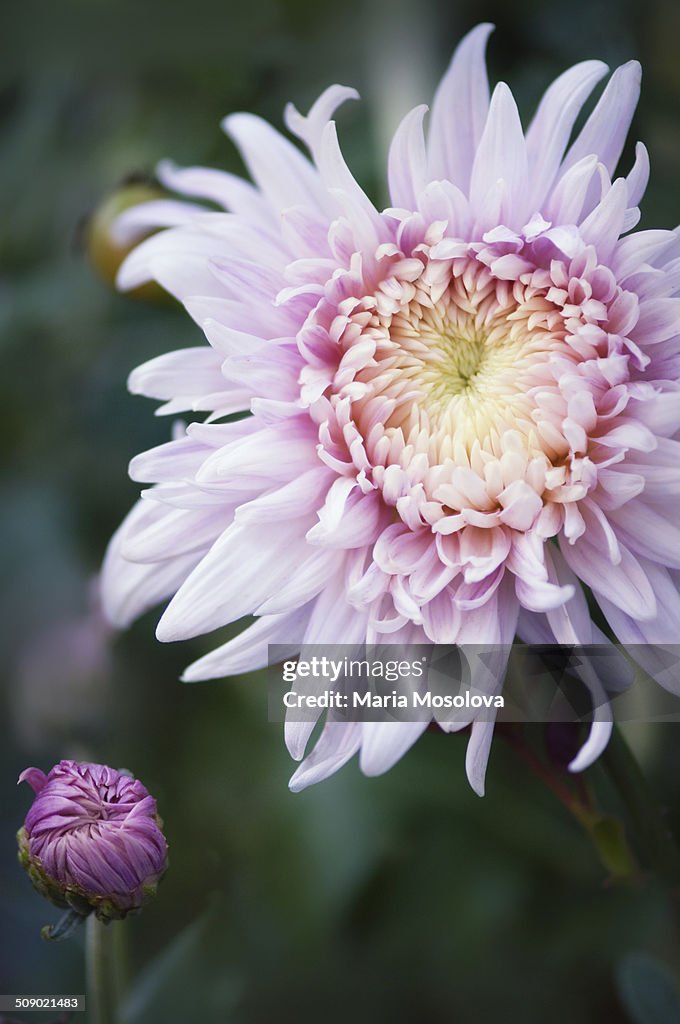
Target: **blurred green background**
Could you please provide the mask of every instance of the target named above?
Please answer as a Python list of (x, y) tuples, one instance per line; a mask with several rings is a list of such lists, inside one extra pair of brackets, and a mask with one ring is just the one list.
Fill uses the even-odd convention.
[[(288, 98), (304, 110), (330, 82), (358, 85), (365, 101), (341, 113), (342, 145), (359, 179), (382, 202), (384, 152), (389, 135), (408, 106), (428, 100), (459, 36), (480, 19), (497, 22), (490, 48), (491, 75), (509, 80), (526, 118), (550, 79), (579, 58), (642, 59), (645, 89), (633, 132), (650, 147), (653, 180), (643, 208), (643, 226), (674, 226), (678, 217), (680, 67), (676, 56), (680, 9), (670, 1), (574, 0), (568, 4), (394, 0), (390, 3), (202, 0), (135, 3), (128, 0), (4, 3), (0, 15), (0, 293), (3, 601), (0, 775), (0, 992), (83, 992), (81, 939), (48, 947), (38, 929), (59, 914), (36, 896), (15, 862), (14, 836), (32, 796), (13, 782), (28, 763), (47, 769), (63, 756), (84, 757), (132, 769), (156, 795), (171, 845), (171, 870), (155, 904), (128, 926), (132, 974), (157, 959), (144, 978), (153, 999), (134, 1019), (148, 1024), (181, 1022), (374, 1021), (473, 1024), (484, 1021), (561, 1024), (644, 1021), (623, 1008), (614, 980), (622, 957), (639, 950), (675, 966), (679, 948), (666, 890), (649, 879), (634, 887), (606, 885), (606, 873), (580, 829), (501, 740), (493, 748), (486, 799), (475, 798), (464, 779), (464, 737), (427, 734), (387, 777), (367, 781), (352, 764), (331, 780), (296, 797), (286, 790), (291, 767), (279, 726), (267, 723), (265, 682), (256, 676), (188, 687), (177, 681), (182, 668), (207, 648), (201, 641), (164, 647), (154, 642), (152, 614), (121, 636), (110, 637), (91, 608), (90, 591), (107, 539), (137, 495), (125, 471), (130, 456), (167, 438), (169, 422), (153, 418), (153, 403), (126, 395), (124, 380), (135, 364), (171, 348), (197, 343), (198, 331), (178, 308), (143, 305), (117, 295), (97, 279), (83, 253), (79, 225), (104, 196), (131, 172), (150, 171), (161, 157), (241, 171), (238, 156), (218, 129), (221, 116), (236, 109), (251, 110), (279, 125)], [(678, 828), (678, 728), (658, 725), (634, 736), (646, 773)], [(598, 766), (591, 772), (606, 805), (617, 807)]]

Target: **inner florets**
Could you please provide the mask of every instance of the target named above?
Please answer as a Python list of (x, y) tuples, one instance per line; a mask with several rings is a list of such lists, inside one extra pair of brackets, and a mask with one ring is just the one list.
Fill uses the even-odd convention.
[(619, 287), (611, 271), (598, 265), (593, 248), (574, 243), (575, 255), (567, 259), (546, 237), (530, 243), (517, 237), (513, 253), (480, 243), (445, 242), (453, 258), (438, 258), (439, 245), (419, 244), (408, 256), (392, 251), (371, 289), (354, 268), (334, 278), (300, 338), (310, 366), (301, 374), (302, 394), (319, 426), (319, 458), (344, 476), (354, 475), (363, 493), (376, 489), (410, 529), (428, 528), (446, 535), (471, 527), (478, 529), (538, 530), (544, 538), (563, 531), (571, 542), (586, 529), (578, 504), (600, 485), (599, 472), (624, 456), (612, 450), (625, 419), (631, 365), (640, 355), (622, 329), (636, 322), (636, 298)]
[(520, 297), (504, 283), (495, 282), (485, 267), (475, 274), (452, 276), (444, 292), (439, 294), (423, 280), (415, 295), (392, 312), (377, 310), (362, 334), (375, 340), (374, 361), (358, 373), (356, 378), (369, 388), (368, 396), (355, 404), (359, 423), (374, 419), (375, 403), (390, 398), (396, 405), (383, 421), (388, 437), (399, 431), (406, 445), (419, 443), (421, 432), (427, 431), (429, 438), (428, 455), (437, 461), (448, 457), (460, 445), (469, 453), (475, 445), (496, 456), (502, 455), (504, 432), (519, 429), (528, 451), (544, 451), (533, 415), (532, 389), (540, 382), (541, 369), (563, 342), (556, 324), (551, 323), (551, 304)]
[(441, 336), (439, 351), (435, 350), (439, 358), (434, 359), (423, 376), (430, 378), (432, 396), (443, 400), (463, 394), (471, 395), (483, 389), (485, 375), (489, 373), (494, 354), (492, 346), (488, 346), (484, 336), (480, 336), (473, 330), (467, 334), (453, 330)]

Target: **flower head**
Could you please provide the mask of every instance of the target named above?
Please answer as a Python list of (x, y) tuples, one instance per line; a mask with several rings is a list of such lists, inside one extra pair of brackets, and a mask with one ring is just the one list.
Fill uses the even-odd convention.
[(156, 802), (142, 784), (128, 774), (102, 765), (63, 760), (46, 775), (37, 767), (28, 768), (19, 776), (19, 782), (27, 781), (37, 795), (18, 834), (19, 858), (37, 890), (58, 906), (69, 907), (84, 916), (92, 912), (102, 920), (121, 918), (155, 894), (157, 886), (167, 867), (167, 846), (156, 810)]
[[(354, 90), (330, 87), (305, 117), (289, 106), (286, 124), (308, 149), (312, 160), (258, 118), (238, 113), (224, 122), (256, 184), (213, 170), (162, 165), (158, 174), (168, 189), (224, 206), (221, 214), (182, 200), (151, 203), (122, 215), (121, 233), (168, 227), (131, 252), (118, 278), (124, 289), (154, 278), (181, 301), (210, 344), (160, 356), (132, 372), (130, 390), (166, 401), (160, 412), (204, 411), (210, 414), (171, 441), (132, 460), (131, 477), (152, 484), (111, 543), (103, 575), (106, 608), (119, 625), (171, 595), (157, 632), (161, 641), (192, 637), (254, 613), (255, 624), (187, 669), (189, 681), (246, 671), (265, 664), (267, 645), (373, 641), (509, 644), (516, 635), (527, 641), (589, 644), (604, 639), (589, 614), (584, 586), (591, 589), (615, 636), (626, 642), (668, 641), (680, 623), (675, 571), (680, 569), (680, 533), (671, 496), (680, 490), (677, 431), (680, 426), (680, 248), (674, 231), (632, 232), (648, 177), (648, 155), (640, 143), (628, 176), (614, 177), (639, 92), (640, 68), (634, 61), (616, 70), (576, 138), (571, 137), (580, 110), (607, 67), (589, 60), (565, 72), (549, 87), (525, 133), (511, 91), (501, 82), (490, 97), (483, 55), (490, 26), (481, 24), (462, 41), (435, 97), (425, 142), (423, 106), (407, 113), (391, 144), (388, 172), (391, 206), (380, 212), (358, 185), (342, 158), (332, 114)], [(357, 752), (368, 775), (387, 770), (422, 733), (426, 723), (340, 723), (329, 714), (325, 730), (291, 782), (296, 789), (331, 774)], [(471, 782), (480, 793), (494, 724), (474, 720), (466, 765)], [(606, 704), (599, 702), (598, 720), (572, 769), (589, 764), (609, 738)], [(290, 725), (286, 736), (293, 757), (302, 758), (311, 731)]]

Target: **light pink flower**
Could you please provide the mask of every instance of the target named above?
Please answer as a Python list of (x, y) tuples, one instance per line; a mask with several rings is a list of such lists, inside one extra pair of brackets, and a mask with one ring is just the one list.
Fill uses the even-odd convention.
[[(238, 146), (255, 184), (215, 170), (161, 166), (158, 176), (170, 190), (217, 203), (230, 212), (213, 212), (187, 201), (158, 201), (126, 213), (118, 226), (123, 234), (167, 226), (133, 251), (120, 271), (120, 286), (129, 289), (153, 278), (182, 302), (210, 344), (162, 355), (132, 372), (130, 390), (164, 401), (161, 412), (204, 411), (210, 415), (173, 440), (132, 460), (131, 477), (152, 484), (113, 539), (103, 571), (108, 615), (120, 626), (159, 601), (172, 597), (157, 627), (160, 640), (184, 640), (254, 613), (256, 624), (186, 669), (187, 681), (240, 673), (266, 664), (267, 645), (365, 641), (506, 644), (517, 635), (530, 642), (589, 643), (604, 639), (590, 618), (583, 585), (590, 588), (617, 638), (635, 643), (675, 640), (680, 624), (680, 530), (677, 519), (680, 406), (680, 248), (675, 231), (633, 232), (650, 167), (641, 143), (628, 176), (614, 177), (638, 96), (641, 70), (635, 61), (616, 69), (579, 134), (571, 141), (578, 112), (608, 68), (590, 60), (565, 71), (548, 89), (525, 133), (509, 87), (500, 82), (490, 98), (483, 54), (491, 26), (479, 25), (462, 41), (435, 96), (424, 141), (424, 105), (405, 115), (389, 153), (390, 208), (380, 212), (357, 184), (339, 150), (333, 113), (355, 91), (335, 85), (324, 93), (305, 118), (289, 105), (285, 119), (312, 159), (254, 115), (234, 114), (223, 125)], [(358, 752), (366, 774), (383, 773), (413, 744), (426, 723), (337, 723), (329, 719), (316, 745), (291, 779), (294, 790), (328, 776)], [(493, 724), (474, 721), (466, 765), (472, 786), (481, 794)], [(603, 709), (572, 769), (583, 768), (599, 754), (612, 728)], [(311, 730), (290, 725), (286, 736), (293, 757), (302, 758)], [(252, 415), (227, 423), (223, 417), (248, 410)]]

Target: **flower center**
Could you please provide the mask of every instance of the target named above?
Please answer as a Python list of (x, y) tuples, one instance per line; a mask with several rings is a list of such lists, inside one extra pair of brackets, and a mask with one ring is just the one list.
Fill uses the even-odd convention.
[(547, 451), (536, 429), (533, 391), (545, 375), (546, 365), (552, 353), (563, 346), (563, 336), (552, 320), (552, 305), (541, 300), (525, 301), (505, 283), (492, 279), (485, 267), (473, 275), (451, 276), (445, 290), (419, 287), (416, 294), (390, 313), (376, 312), (364, 332), (376, 340), (374, 362), (356, 375), (368, 389), (367, 397), (356, 405), (360, 423), (375, 419), (375, 402), (388, 398), (392, 407), (383, 420), (388, 436), (399, 430), (406, 445), (420, 446), (425, 432), (429, 438), (428, 455), (436, 463), (452, 456), (461, 447), (469, 454), (475, 446), (499, 458), (503, 453), (503, 435), (508, 431), (519, 431), (526, 451), (560, 457), (565, 452)]
[(319, 458), (342, 475), (355, 471), (358, 488), (365, 494), (377, 488), (411, 531), (426, 525), (442, 535), (501, 526), (527, 532), (541, 519), (541, 536), (554, 536), (562, 527), (568, 539), (580, 537), (585, 526), (576, 505), (598, 484), (598, 466), (611, 458), (611, 445), (600, 440), (610, 427), (601, 417), (602, 385), (627, 379), (629, 355), (623, 340), (609, 330), (610, 308), (620, 298), (613, 325), (632, 312), (612, 277), (586, 252), (567, 263), (555, 258), (541, 267), (523, 256), (506, 259), (468, 245), (462, 255), (431, 257), (426, 244), (416, 246), (409, 256), (393, 254), (378, 283), (361, 292), (362, 279), (352, 270), (334, 280), (301, 335), (301, 345), (310, 362), (301, 374), (302, 394), (319, 426)]
[(475, 336), (474, 331), (472, 337), (448, 335), (441, 338), (441, 349), (443, 357), (439, 365), (432, 365), (431, 370), (433, 394), (440, 393), (442, 398), (451, 397), (466, 393), (470, 394), (476, 391), (480, 382), (478, 377), (488, 365), (490, 353), (486, 347), (484, 339)]

